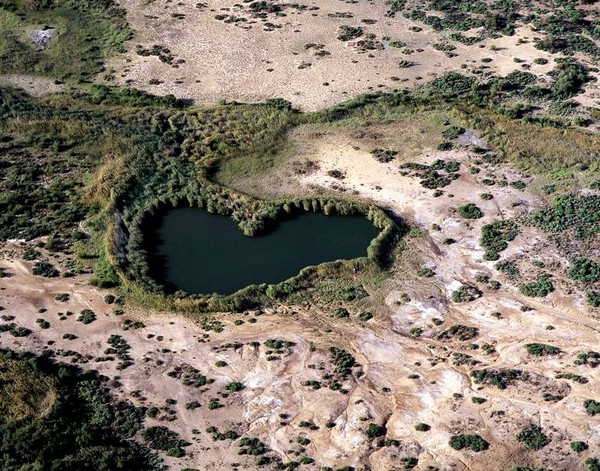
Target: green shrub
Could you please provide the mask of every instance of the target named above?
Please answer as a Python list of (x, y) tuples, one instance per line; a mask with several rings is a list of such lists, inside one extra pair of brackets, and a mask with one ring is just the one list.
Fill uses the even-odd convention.
[(31, 248), (28, 248), (23, 251), (22, 255), (22, 259), (28, 261), (32, 261), (36, 259), (41, 255), (40, 252), (36, 250)]
[(600, 264), (599, 264), (588, 258), (584, 257), (577, 257), (570, 261), (571, 265), (567, 271), (567, 274), (571, 279), (590, 283), (595, 282), (600, 280)]
[(457, 213), (462, 217), (468, 219), (478, 219), (483, 217), (483, 213), (476, 205), (472, 203), (468, 203), (457, 208)]
[(545, 435), (540, 427), (536, 425), (532, 425), (525, 428), (520, 432), (516, 435), (516, 440), (527, 448), (531, 450), (538, 450), (544, 447), (550, 443), (550, 439)]
[(369, 438), (371, 439), (379, 437), (384, 436), (387, 432), (385, 427), (374, 423), (370, 423), (364, 431), (365, 435)]
[(592, 307), (600, 307), (600, 293), (596, 291), (590, 291), (586, 293), (586, 299), (588, 304)]
[(480, 436), (475, 434), (471, 435), (463, 434), (452, 436), (449, 442), (449, 445), (456, 450), (461, 450), (465, 448), (475, 452), (479, 452), (487, 450), (489, 447), (489, 443)]
[(588, 449), (588, 445), (585, 442), (581, 441), (573, 441), (570, 443), (570, 447), (575, 453), (580, 453)]
[(508, 246), (508, 242), (512, 241), (518, 234), (518, 226), (512, 221), (494, 221), (493, 223), (487, 224), (482, 227), (480, 242), (481, 246), (487, 251), (491, 253), (498, 253), (504, 251)]
[(521, 370), (511, 369), (498, 369), (494, 370), (490, 369), (483, 369), (481, 370), (475, 370), (471, 372), (471, 376), (476, 384), (491, 384), (502, 390), (507, 388), (508, 385), (515, 380), (523, 378), (523, 373)]
[(470, 340), (478, 336), (479, 332), (476, 327), (467, 326), (458, 324), (457, 325), (453, 325), (436, 336), (439, 339), (446, 339), (457, 338), (462, 341)]
[(376, 148), (371, 151), (371, 153), (375, 159), (379, 162), (384, 163), (388, 163), (394, 159), (398, 152), (393, 150), (385, 150), (380, 148)]
[(340, 31), (337, 39), (341, 41), (349, 41), (361, 37), (364, 33), (363, 29), (359, 27), (353, 27), (346, 25), (341, 25), (339, 28)]
[(589, 471), (600, 471), (600, 461), (596, 458), (590, 457), (586, 459), (585, 463), (588, 468)]
[(35, 264), (32, 270), (33, 275), (51, 278), (59, 276), (59, 271), (53, 266), (49, 263), (44, 261), (39, 261), (35, 263)]
[(473, 301), (481, 296), (481, 292), (475, 287), (467, 284), (463, 284), (462, 286), (453, 292), (452, 291), (451, 297), (452, 301), (457, 303)]
[(525, 346), (528, 353), (532, 355), (540, 356), (557, 355), (561, 353), (561, 350), (557, 347), (541, 343), (530, 343)]
[(519, 289), (522, 294), (529, 297), (544, 297), (555, 290), (553, 286), (547, 275), (542, 275), (538, 280), (538, 281), (520, 285)]
[(417, 276), (422, 277), (431, 277), (435, 275), (435, 273), (432, 269), (428, 268), (422, 268), (417, 271)]
[(367, 311), (360, 313), (358, 317), (360, 321), (365, 322), (373, 318), (373, 314), (370, 312), (365, 312)]
[(44, 319), (42, 318), (38, 318), (36, 321), (36, 322), (40, 327), (40, 328), (45, 330), (50, 328), (50, 323)]
[(341, 378), (345, 379), (351, 372), (353, 367), (357, 366), (356, 362), (354, 357), (346, 351), (340, 348), (334, 347), (332, 345), (329, 349), (331, 355), (334, 363), (337, 375)]
[(584, 401), (584, 407), (586, 411), (589, 415), (594, 416), (598, 414), (600, 414), (600, 402), (597, 401), (592, 399), (588, 399)]
[(500, 262), (496, 264), (496, 268), (506, 276), (509, 280), (513, 280), (517, 279), (520, 275), (520, 270), (514, 262), (505, 261), (507, 262)]
[(334, 309), (334, 313), (333, 313), (335, 318), (348, 318), (350, 315), (349, 311), (346, 309), (342, 307), (341, 307)]
[(555, 197), (550, 208), (538, 211), (533, 214), (530, 219), (531, 224), (546, 231), (555, 233), (564, 232), (570, 232), (577, 237), (581, 239), (591, 239), (600, 232), (600, 196), (596, 195), (583, 196), (567, 195), (560, 195)]
[(15, 337), (25, 337), (29, 336), (32, 332), (30, 329), (23, 327), (17, 327), (10, 330), (11, 335)]
[(89, 309), (85, 309), (81, 311), (80, 315), (77, 319), (77, 321), (81, 322), (86, 325), (91, 323), (95, 321), (97, 317), (95, 313)]
[(225, 389), (229, 391), (235, 392), (242, 391), (240, 390), (244, 389), (244, 385), (242, 383), (238, 382), (230, 382), (232, 383), (228, 383), (225, 387)]
[(410, 329), (409, 330), (409, 335), (413, 336), (414, 337), (420, 337), (422, 334), (423, 333), (423, 329), (419, 327), (414, 327)]

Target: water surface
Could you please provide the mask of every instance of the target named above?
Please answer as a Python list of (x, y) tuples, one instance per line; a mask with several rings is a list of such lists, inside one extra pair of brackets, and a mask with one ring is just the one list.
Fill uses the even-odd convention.
[(147, 238), (149, 247), (151, 275), (171, 291), (179, 289), (191, 293), (214, 294), (230, 294), (248, 285), (266, 283), (278, 283), (298, 274), (302, 268), (324, 262), (365, 256), (367, 247), (379, 231), (363, 216), (327, 216), (322, 213), (306, 213), (280, 223), (276, 229), (264, 236), (250, 237), (243, 235), (236, 224), (228, 217), (211, 214), (200, 208), (176, 208), (168, 211), (160, 216)]

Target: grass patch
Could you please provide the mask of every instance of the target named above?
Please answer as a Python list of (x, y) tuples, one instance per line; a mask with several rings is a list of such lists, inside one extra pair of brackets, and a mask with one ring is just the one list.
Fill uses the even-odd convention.
[[(0, 4), (0, 69), (5, 73), (18, 73), (44, 75), (62, 80), (89, 81), (97, 74), (103, 71), (105, 59), (111, 55), (125, 51), (123, 43), (132, 37), (132, 33), (127, 24), (124, 11), (112, 0), (97, 1), (91, 0), (55, 0), (51, 2), (30, 2), (15, 0), (6, 0)], [(40, 50), (31, 38), (33, 31), (42, 29), (46, 26), (52, 28), (53, 38), (48, 41), (45, 50)]]

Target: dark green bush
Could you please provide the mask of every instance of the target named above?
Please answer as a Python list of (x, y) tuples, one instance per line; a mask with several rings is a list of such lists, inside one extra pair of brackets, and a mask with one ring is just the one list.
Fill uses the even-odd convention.
[(353, 27), (346, 25), (341, 25), (339, 28), (340, 31), (337, 39), (341, 41), (349, 41), (360, 37), (365, 33), (361, 27)]
[(600, 460), (597, 460), (599, 459), (592, 457), (590, 457), (586, 459), (585, 463), (588, 468), (589, 471), (600, 471)]
[(512, 221), (493, 221), (495, 222), (483, 226), (481, 235), (480, 244), (487, 252), (496, 254), (505, 250), (508, 246), (508, 242), (512, 241), (518, 234), (518, 226)]
[(600, 402), (597, 401), (592, 399), (588, 399), (584, 401), (584, 407), (586, 411), (589, 415), (594, 416), (598, 414), (600, 414)]
[(522, 379), (524, 375), (521, 370), (511, 369), (498, 369), (494, 370), (490, 369), (484, 369), (482, 370), (475, 370), (471, 372), (471, 376), (476, 384), (490, 384), (494, 385), (499, 389), (504, 389), (515, 380)]
[(417, 271), (417, 276), (422, 277), (432, 277), (435, 273), (432, 269), (428, 268), (422, 268)]
[(464, 205), (457, 208), (457, 213), (462, 217), (468, 219), (478, 219), (483, 217), (483, 213), (474, 203), (469, 203)]
[(51, 278), (59, 276), (59, 271), (53, 266), (49, 263), (44, 261), (36, 262), (32, 270), (33, 275), (46, 277)]
[(365, 435), (369, 438), (371, 439), (379, 437), (384, 436), (387, 432), (385, 427), (374, 423), (370, 423), (364, 431)]
[(541, 343), (530, 343), (525, 346), (528, 353), (532, 355), (540, 356), (557, 355), (561, 353), (561, 350), (557, 347)]
[(596, 291), (591, 291), (586, 293), (586, 299), (588, 304), (592, 307), (600, 307), (600, 293)]
[(544, 447), (550, 443), (550, 439), (545, 435), (540, 427), (536, 425), (532, 425), (525, 428), (520, 432), (516, 435), (516, 440), (527, 448), (531, 450), (538, 450)]
[(588, 445), (585, 442), (581, 441), (573, 441), (570, 443), (570, 447), (575, 453), (580, 453), (588, 449)]
[(85, 324), (89, 324), (95, 321), (97, 317), (95, 313), (89, 309), (85, 309), (81, 311), (80, 315), (77, 319), (77, 321), (82, 323)]
[(467, 284), (463, 284), (462, 286), (453, 292), (452, 291), (451, 297), (452, 301), (457, 303), (464, 302), (469, 302), (475, 300), (481, 296), (481, 292), (475, 287)]
[(479, 452), (487, 450), (489, 447), (489, 443), (480, 436), (475, 434), (471, 435), (465, 434), (461, 434), (452, 436), (448, 444), (453, 448), (457, 450), (461, 450), (465, 448), (475, 452)]
[(522, 294), (529, 297), (544, 297), (555, 290), (553, 286), (547, 275), (542, 275), (538, 280), (538, 281), (520, 285), (519, 289)]
[(574, 280), (590, 283), (595, 282), (600, 280), (600, 264), (599, 264), (588, 258), (584, 257), (578, 257), (571, 260), (571, 265), (567, 271), (567, 275)]

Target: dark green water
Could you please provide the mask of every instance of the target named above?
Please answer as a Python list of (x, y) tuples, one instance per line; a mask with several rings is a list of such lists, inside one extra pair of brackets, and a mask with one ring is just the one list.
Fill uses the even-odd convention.
[(251, 284), (278, 283), (298, 274), (302, 268), (324, 262), (365, 256), (368, 245), (379, 232), (364, 216), (327, 216), (321, 213), (307, 213), (286, 221), (282, 221), (274, 231), (263, 236), (253, 237), (244, 236), (231, 218), (211, 214), (199, 208), (179, 208), (168, 211), (158, 220), (148, 239), (151, 275), (171, 291), (179, 289), (191, 293), (214, 294), (230, 294)]

